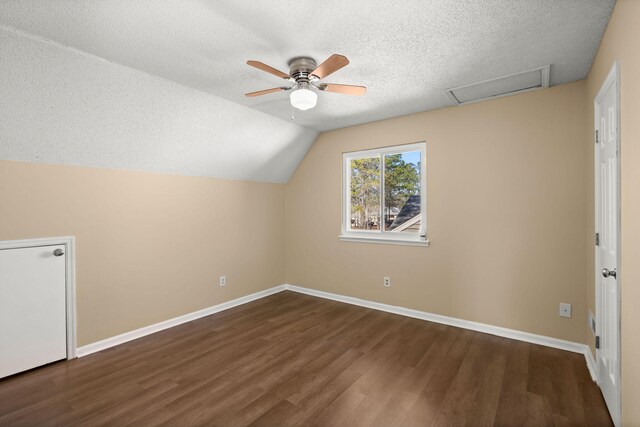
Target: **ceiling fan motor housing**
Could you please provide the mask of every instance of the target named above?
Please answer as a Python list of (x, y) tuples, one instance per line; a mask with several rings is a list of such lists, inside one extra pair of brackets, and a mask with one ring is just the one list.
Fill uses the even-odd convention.
[(295, 57), (288, 62), (290, 69), (290, 75), (295, 81), (299, 87), (304, 88), (308, 88), (309, 84), (311, 80), (316, 80), (317, 78), (311, 75), (311, 72), (316, 69), (317, 65), (316, 61), (312, 58), (308, 57)]

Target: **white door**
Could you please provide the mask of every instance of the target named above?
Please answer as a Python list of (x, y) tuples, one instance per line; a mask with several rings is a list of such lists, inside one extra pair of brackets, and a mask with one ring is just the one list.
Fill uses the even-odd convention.
[(66, 245), (56, 245), (0, 250), (0, 378), (55, 361), (67, 358), (66, 296), (65, 275), (66, 264), (64, 251)]
[(620, 416), (620, 329), (619, 302), (620, 298), (619, 243), (620, 230), (619, 187), (619, 139), (620, 135), (619, 120), (620, 116), (619, 103), (619, 76), (617, 63), (615, 64), (595, 100), (596, 146), (596, 225), (599, 243), (596, 249), (596, 269), (597, 333), (599, 344), (596, 352), (598, 381), (614, 423), (619, 426)]

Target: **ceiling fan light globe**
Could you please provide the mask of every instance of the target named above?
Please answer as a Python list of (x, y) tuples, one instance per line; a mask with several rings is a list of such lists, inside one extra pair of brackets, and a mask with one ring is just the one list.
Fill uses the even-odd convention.
[(317, 95), (313, 90), (301, 88), (294, 91), (290, 94), (290, 101), (292, 106), (300, 110), (307, 110), (312, 108), (316, 106), (317, 100)]

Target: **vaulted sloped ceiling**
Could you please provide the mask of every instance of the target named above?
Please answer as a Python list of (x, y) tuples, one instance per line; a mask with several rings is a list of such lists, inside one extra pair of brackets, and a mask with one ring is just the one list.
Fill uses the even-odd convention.
[(0, 30), (0, 159), (158, 172), (241, 180), (286, 182), (317, 136), (315, 131), (209, 94), (125, 67), (13, 32)]
[[(402, 2), (367, 0), (309, 2), (210, 0), (133, 1), (37, 0), (11, 1), (0, 1), (0, 88), (3, 100), (0, 104), (0, 158), (146, 170), (285, 183), (314, 140), (318, 132), (451, 105), (443, 90), (551, 64), (550, 82), (552, 86), (586, 77), (616, 0), (407, 0)], [(304, 54), (321, 61), (333, 53), (345, 54), (352, 63), (325, 80), (330, 82), (367, 85), (368, 91), (364, 98), (321, 92), (316, 109), (296, 112), (293, 120), (287, 92), (246, 99), (243, 93), (282, 85), (283, 81), (244, 64), (251, 58), (288, 72), (287, 60)]]

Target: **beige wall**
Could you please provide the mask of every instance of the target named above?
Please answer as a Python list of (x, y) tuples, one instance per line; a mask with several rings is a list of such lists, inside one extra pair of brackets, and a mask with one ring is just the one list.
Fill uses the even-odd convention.
[[(284, 283), (284, 185), (234, 181), (160, 174), (0, 161), (0, 240), (35, 238), (54, 236), (76, 236), (78, 344), (83, 345)], [(225, 273), (228, 285), (220, 289), (217, 278)]]
[[(640, 314), (637, 305), (640, 300), (640, 116), (640, 54), (638, 48), (640, 37), (640, 0), (618, 0), (592, 68), (587, 79), (587, 101), (586, 124), (588, 135), (585, 144), (589, 146), (586, 168), (589, 183), (587, 235), (592, 235), (594, 228), (593, 203), (593, 128), (593, 101), (615, 60), (620, 60), (621, 84), (621, 226), (622, 230), (620, 276), (622, 304), (621, 308), (622, 382), (622, 425), (635, 426), (640, 425), (640, 344)], [(593, 245), (588, 244), (587, 249), (588, 259), (587, 296), (588, 306), (595, 314), (594, 263)]]
[[(586, 235), (586, 186), (584, 168), (589, 147), (585, 146), (585, 81), (580, 81), (546, 90), (460, 107), (422, 113), (325, 133), (320, 136), (287, 185), (286, 194), (286, 279), (288, 283), (479, 322), (580, 342), (586, 339), (585, 323)], [(427, 248), (338, 241), (341, 221), (341, 170), (342, 152), (421, 141), (427, 140), (428, 234), (432, 245)], [(558, 317), (559, 302), (573, 303), (573, 317), (569, 319)], [(383, 276), (391, 276), (392, 288), (383, 288)]]

